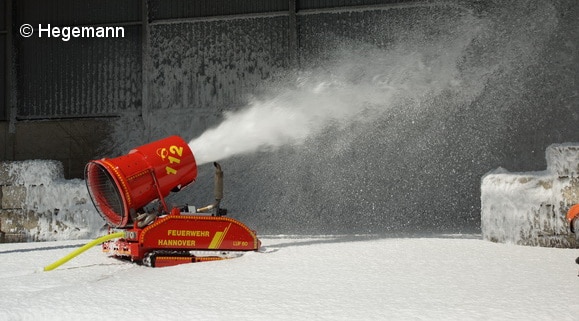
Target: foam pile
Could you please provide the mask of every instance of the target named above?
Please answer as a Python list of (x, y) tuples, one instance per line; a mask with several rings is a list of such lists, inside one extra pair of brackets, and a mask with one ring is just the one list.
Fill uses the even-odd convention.
[(570, 232), (565, 216), (569, 208), (574, 204), (579, 203), (579, 143), (551, 144), (546, 150), (547, 170), (538, 172), (512, 173), (502, 168), (491, 171), (482, 178), (481, 189), (481, 226), (483, 238), (495, 242), (511, 243), (523, 245), (579, 248), (579, 240)]
[(51, 160), (28, 160), (26, 161), (4, 162), (0, 164), (0, 184), (2, 189), (0, 215), (3, 231), (9, 234), (22, 236), (26, 241), (41, 241), (91, 238), (102, 233), (104, 222), (97, 213), (90, 199), (84, 181), (80, 179), (65, 180), (63, 173), (63, 167), (60, 162)]

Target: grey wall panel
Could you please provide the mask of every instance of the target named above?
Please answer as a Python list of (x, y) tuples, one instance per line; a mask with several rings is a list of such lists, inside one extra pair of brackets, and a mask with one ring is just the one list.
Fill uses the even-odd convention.
[(445, 33), (454, 20), (467, 15), (468, 12), (460, 8), (452, 8), (441, 6), (420, 6), (414, 7), (410, 6), (391, 9), (379, 9), (366, 11), (346, 12), (298, 15), (298, 26), (300, 62), (303, 67), (318, 61), (324, 61), (330, 58), (344, 48), (355, 50), (357, 46), (368, 45), (379, 48), (388, 48), (392, 43), (403, 42), (421, 44), (421, 40), (435, 39), (439, 35)]
[(6, 84), (6, 35), (0, 33), (0, 120), (6, 120), (7, 118), (6, 93), (7, 95)]
[(255, 85), (271, 77), (273, 73), (282, 70), (288, 66), (287, 51), (287, 17), (270, 17), (203, 22), (157, 25), (151, 26), (151, 48), (152, 72), (150, 78), (151, 106), (155, 109), (221, 109), (244, 104), (247, 95), (255, 92)]
[(170, 1), (158, 0), (153, 0), (149, 2), (150, 20), (177, 18), (187, 18), (216, 16), (240, 14), (261, 13), (266, 12), (287, 11), (289, 6), (288, 0), (197, 0), (193, 1), (187, 0), (174, 0)]
[(69, 25), (78, 25), (110, 23), (132, 21), (140, 21), (140, 16), (141, 0), (92, 0), (88, 1), (68, 0), (19, 0), (15, 2), (19, 24), (26, 23), (34, 25), (37, 24), (48, 24), (64, 26)]
[(17, 78), (18, 94), (18, 118), (41, 118), (99, 116), (113, 115), (123, 111), (141, 107), (141, 84), (142, 80), (140, 26), (125, 27), (125, 38), (76, 38), (66, 42), (56, 38), (18, 38), (18, 74)]
[(352, 6), (372, 5), (387, 4), (394, 4), (414, 2), (426, 2), (423, 0), (298, 0), (297, 3), (298, 10), (315, 9), (330, 8), (334, 8)]
[(6, 12), (7, 8), (6, 7), (7, 5), (6, 0), (0, 0), (0, 31), (5, 30), (6, 30)]

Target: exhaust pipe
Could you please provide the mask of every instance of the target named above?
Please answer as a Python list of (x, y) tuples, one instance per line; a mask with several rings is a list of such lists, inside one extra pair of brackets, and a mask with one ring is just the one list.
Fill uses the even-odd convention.
[(214, 192), (216, 202), (219, 203), (223, 198), (223, 172), (220, 165), (216, 162), (214, 162), (215, 169), (214, 180), (215, 185)]
[(219, 163), (215, 162), (213, 164), (215, 168), (214, 181), (214, 195), (215, 201), (213, 204), (197, 209), (197, 212), (204, 213), (212, 211), (212, 216), (224, 216), (227, 214), (227, 210), (220, 207), (220, 203), (223, 198), (223, 172)]

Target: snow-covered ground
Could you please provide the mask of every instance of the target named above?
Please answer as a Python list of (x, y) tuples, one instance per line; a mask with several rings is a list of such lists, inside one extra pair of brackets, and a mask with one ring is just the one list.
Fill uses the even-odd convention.
[(136, 320), (442, 320), (579, 320), (579, 286), (578, 267), (574, 261), (579, 254), (578, 250), (518, 246), (484, 241), (477, 235), (395, 236), (261, 236), (265, 253), (252, 252), (232, 260), (191, 264), (162, 268), (149, 268), (107, 257), (96, 247), (51, 272), (43, 272), (42, 268), (82, 245), (84, 241), (63, 241), (38, 243), (0, 244), (0, 320), (105, 320), (109, 319)]

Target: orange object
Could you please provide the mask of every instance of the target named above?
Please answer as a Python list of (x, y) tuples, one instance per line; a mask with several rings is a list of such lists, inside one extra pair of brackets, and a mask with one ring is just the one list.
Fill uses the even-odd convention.
[(576, 204), (570, 208), (567, 214), (567, 220), (570, 225), (571, 232), (575, 233), (576, 232), (574, 226), (576, 221), (579, 220), (579, 204)]

